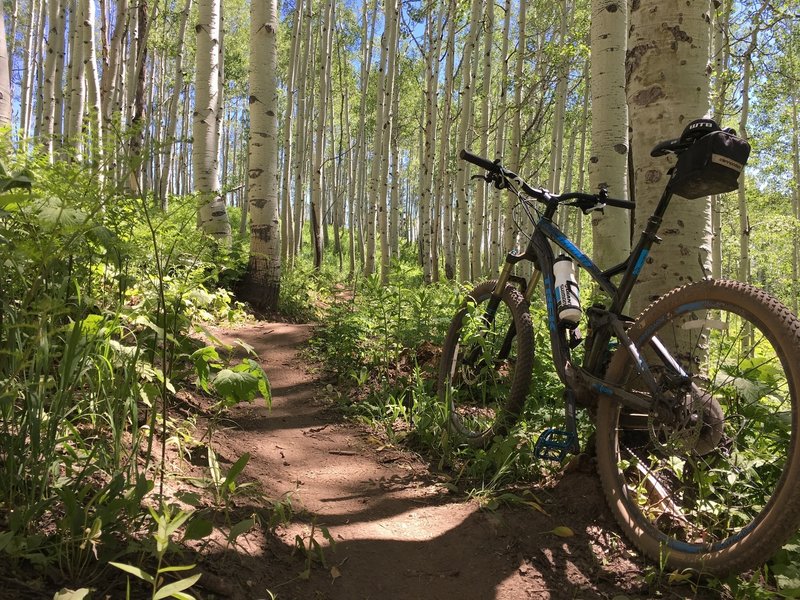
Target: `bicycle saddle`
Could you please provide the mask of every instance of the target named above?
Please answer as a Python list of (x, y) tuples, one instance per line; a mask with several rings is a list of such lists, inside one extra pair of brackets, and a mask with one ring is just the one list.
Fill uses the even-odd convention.
[[(679, 138), (659, 142), (651, 151), (650, 156), (655, 157), (662, 156), (671, 153), (680, 153), (690, 146), (698, 139), (710, 133), (722, 130), (719, 126), (714, 120), (706, 118), (700, 118), (692, 121), (687, 125)], [(733, 134), (735, 134), (735, 129), (727, 128), (721, 131)]]

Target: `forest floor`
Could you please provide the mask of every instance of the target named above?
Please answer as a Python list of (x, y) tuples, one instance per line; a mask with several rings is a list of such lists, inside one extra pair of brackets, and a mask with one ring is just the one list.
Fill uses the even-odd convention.
[[(621, 537), (608, 510), (590, 461), (584, 461), (581, 468), (566, 469), (548, 484), (530, 489), (532, 503), (486, 509), (452, 490), (449, 477), (411, 451), (390, 445), (360, 424), (345, 419), (331, 396), (331, 387), (320, 370), (310, 370), (300, 352), (313, 332), (312, 325), (261, 322), (213, 332), (228, 344), (238, 339), (255, 348), (270, 380), (273, 394), (272, 408), (250, 404), (235, 406), (226, 425), (215, 432), (215, 443), (223, 469), (247, 451), (251, 456), (242, 478), (255, 483), (266, 498), (289, 498), (293, 508), (290, 521), (273, 534), (254, 531), (239, 538), (237, 550), (210, 554), (199, 567), (213, 579), (216, 575), (223, 596), (253, 600), (269, 598), (268, 589), (279, 599), (355, 600), (366, 599), (444, 599), (473, 600), (549, 599), (718, 598), (718, 592), (686, 585), (667, 585), (668, 575), (659, 573), (635, 555)], [(315, 560), (307, 572), (309, 552), (298, 549), (298, 535), (312, 550), (311, 537), (322, 549), (325, 565)], [(242, 518), (258, 510), (257, 501), (245, 496), (235, 501)], [(552, 530), (567, 527), (575, 535), (560, 538)]]

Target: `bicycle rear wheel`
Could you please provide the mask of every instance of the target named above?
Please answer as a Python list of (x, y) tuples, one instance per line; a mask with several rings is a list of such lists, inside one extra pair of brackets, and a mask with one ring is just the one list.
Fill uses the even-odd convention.
[[(760, 565), (785, 543), (800, 524), (800, 447), (798, 443), (798, 395), (800, 391), (800, 321), (776, 300), (752, 286), (732, 281), (703, 281), (672, 291), (647, 308), (628, 332), (655, 377), (658, 389), (656, 400), (674, 407), (669, 411), (633, 414), (608, 397), (600, 397), (597, 420), (597, 466), (610, 507), (625, 534), (650, 558), (673, 569), (689, 568), (716, 576), (740, 572)], [(651, 395), (623, 348), (614, 355), (605, 379), (645, 395)], [(675, 359), (672, 363), (659, 344)]]
[(495, 435), (504, 434), (521, 412), (530, 383), (533, 354), (533, 345), (531, 320), (527, 304), (520, 292), (510, 285), (505, 288), (495, 315), (486, 314), (496, 281), (488, 281), (479, 285), (470, 293), (452, 321), (444, 345), (438, 380), (438, 393), (440, 400), (448, 406), (451, 427), (458, 437), (470, 445), (478, 447), (485, 446)]

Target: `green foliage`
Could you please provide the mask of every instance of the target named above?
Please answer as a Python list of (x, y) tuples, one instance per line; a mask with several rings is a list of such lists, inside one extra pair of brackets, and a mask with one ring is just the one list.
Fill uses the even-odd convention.
[(162, 566), (166, 555), (171, 545), (173, 536), (183, 527), (192, 516), (192, 512), (185, 512), (178, 509), (174, 514), (169, 506), (164, 506), (160, 513), (150, 508), (150, 514), (156, 526), (153, 536), (154, 545), (154, 557), (157, 562), (156, 571), (152, 574), (137, 566), (112, 561), (109, 564), (143, 581), (151, 586), (151, 600), (161, 600), (167, 598), (175, 598), (179, 600), (194, 600), (194, 596), (186, 593), (201, 577), (200, 573), (193, 574), (169, 583), (165, 583), (164, 574), (178, 573), (194, 569), (196, 565), (172, 566)]
[[(24, 563), (42, 566), (67, 581), (92, 582), (104, 564), (126, 550), (123, 542), (146, 523), (143, 500), (164, 477), (153, 448), (178, 441), (187, 447), (192, 441), (191, 427), (172, 418), (170, 406), (178, 389), (196, 376), (219, 401), (219, 410), (260, 395), (269, 398), (269, 386), (262, 370), (251, 358), (232, 365), (209, 352), (193, 358), (198, 346), (192, 335), (203, 321), (236, 319), (244, 315), (227, 290), (215, 287), (225, 275), (231, 256), (195, 230), (194, 202), (174, 199), (169, 214), (151, 209), (151, 199), (117, 196), (99, 188), (96, 173), (66, 161), (52, 165), (33, 158), (24, 168), (10, 173), (0, 166), (0, 261), (5, 267), (0, 277), (0, 514), (9, 527), (0, 537), (0, 553), (11, 566)], [(189, 597), (171, 584), (163, 588), (175, 597)]]

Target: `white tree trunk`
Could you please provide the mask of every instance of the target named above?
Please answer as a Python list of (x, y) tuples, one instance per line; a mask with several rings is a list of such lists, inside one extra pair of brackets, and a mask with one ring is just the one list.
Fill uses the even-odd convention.
[(277, 64), (276, 42), (277, 20), (277, 0), (257, 0), (251, 3), (250, 39), (250, 119), (248, 196), (251, 218), (251, 240), (245, 297), (259, 309), (276, 310), (280, 288), (281, 263), (280, 224), (278, 214), (278, 195), (279, 189), (277, 157), (278, 153), (277, 98), (276, 78)]
[[(592, 143), (589, 164), (590, 188), (595, 191), (605, 187), (613, 198), (628, 199), (628, 111), (625, 88), (625, 61), (627, 30), (627, 4), (620, 0), (592, 0), (591, 39)], [(597, 264), (604, 268), (620, 263), (627, 257), (630, 251), (630, 210), (607, 207), (603, 213), (598, 212), (592, 213), (593, 237), (593, 258)]]
[(219, 193), (219, 163), (217, 142), (218, 138), (217, 131), (220, 93), (218, 72), (219, 66), (220, 0), (201, 0), (198, 5), (197, 44), (195, 107), (193, 117), (193, 147), (192, 151), (194, 187), (198, 193), (199, 215), (198, 224), (203, 231), (224, 243), (230, 243), (231, 233), (224, 198)]
[[(491, 77), (494, 17), (494, 1), (488, 1), (485, 6), (484, 21), (484, 40), (482, 59), (481, 117), (477, 129), (477, 136), (480, 140), (480, 156), (489, 157), (490, 100), (491, 94)], [(489, 188), (485, 185), (479, 185), (475, 191), (475, 199), (472, 218), (471, 253), (471, 268), (472, 278), (477, 279), (483, 275), (483, 265), (482, 256), (485, 240), (488, 241), (489, 227), (489, 222), (486, 199)]]
[(6, 38), (4, 16), (3, 12), (0, 12), (0, 127), (10, 127), (12, 114), (10, 75), (8, 68), (9, 62)]
[[(457, 137), (457, 145), (459, 149), (468, 147), (471, 142), (470, 131), (472, 127), (473, 111), (474, 79), (473, 75), (474, 63), (473, 58), (477, 44), (480, 26), (483, 0), (472, 0), (468, 34), (462, 58), (462, 93), (461, 116)], [(456, 202), (458, 229), (458, 258), (459, 280), (464, 281), (469, 281), (471, 277), (470, 269), (469, 242), (469, 210), (468, 206), (469, 174), (470, 165), (459, 159), (456, 186)]]
[(165, 137), (165, 147), (163, 161), (158, 186), (157, 194), (163, 209), (167, 208), (168, 185), (170, 178), (173, 149), (176, 143), (175, 137), (178, 118), (178, 110), (182, 91), (185, 89), (183, 60), (184, 42), (189, 15), (193, 0), (186, 0), (181, 16), (175, 60), (175, 65), (173, 87), (169, 103), (167, 122), (167, 129)]
[[(664, 157), (650, 158), (650, 149), (660, 141), (676, 137), (687, 123), (706, 114), (709, 109), (709, 85), (707, 71), (709, 28), (707, 20), (707, 3), (693, 0), (642, 0), (631, 11), (627, 72), (636, 204), (635, 231), (643, 230), (658, 201), (667, 182), (667, 171), (673, 161)], [(673, 287), (702, 279), (710, 270), (710, 205), (707, 197), (690, 200), (674, 197), (659, 232), (662, 242), (654, 246), (646, 260), (632, 299), (634, 314)]]
[(44, 77), (42, 125), (41, 132), (46, 152), (51, 162), (53, 161), (53, 137), (55, 133), (55, 115), (57, 107), (57, 93), (60, 83), (56, 78), (58, 72), (57, 67), (57, 62), (59, 54), (59, 47), (63, 48), (64, 14), (61, 0), (52, 0), (48, 5), (48, 27), (47, 46)]
[[(440, 152), (435, 204), (434, 235), (436, 239), (441, 229), (444, 258), (445, 277), (452, 280), (455, 276), (456, 263), (453, 239), (451, 178), (449, 170), (451, 118), (451, 102), (454, 86), (455, 18), (448, 18), (444, 88), (444, 101), (442, 110)], [(432, 243), (432, 259), (434, 270), (433, 277), (434, 281), (439, 281), (438, 244), (435, 238)], [(454, 15), (456, 6), (455, 0), (449, 0), (447, 7), (448, 15)]]
[[(102, 163), (103, 142), (102, 133), (102, 109), (100, 99), (100, 90), (97, 63), (97, 53), (95, 39), (95, 2), (91, 0), (82, 0), (83, 27), (83, 60), (85, 64), (85, 74), (87, 87), (88, 115), (90, 120), (91, 146), (94, 162), (97, 166)], [(103, 178), (102, 172), (98, 175)]]
[(334, 0), (326, 0), (322, 8), (323, 12), (320, 36), (320, 46), (317, 58), (317, 81), (319, 85), (319, 105), (317, 109), (317, 115), (312, 162), (312, 186), (310, 211), (312, 240), (314, 247), (314, 265), (316, 269), (321, 269), (323, 260), (324, 240), (323, 205), (324, 201), (323, 176), (323, 157), (325, 145), (325, 128), (331, 83), (330, 66), (330, 51), (332, 44)]

